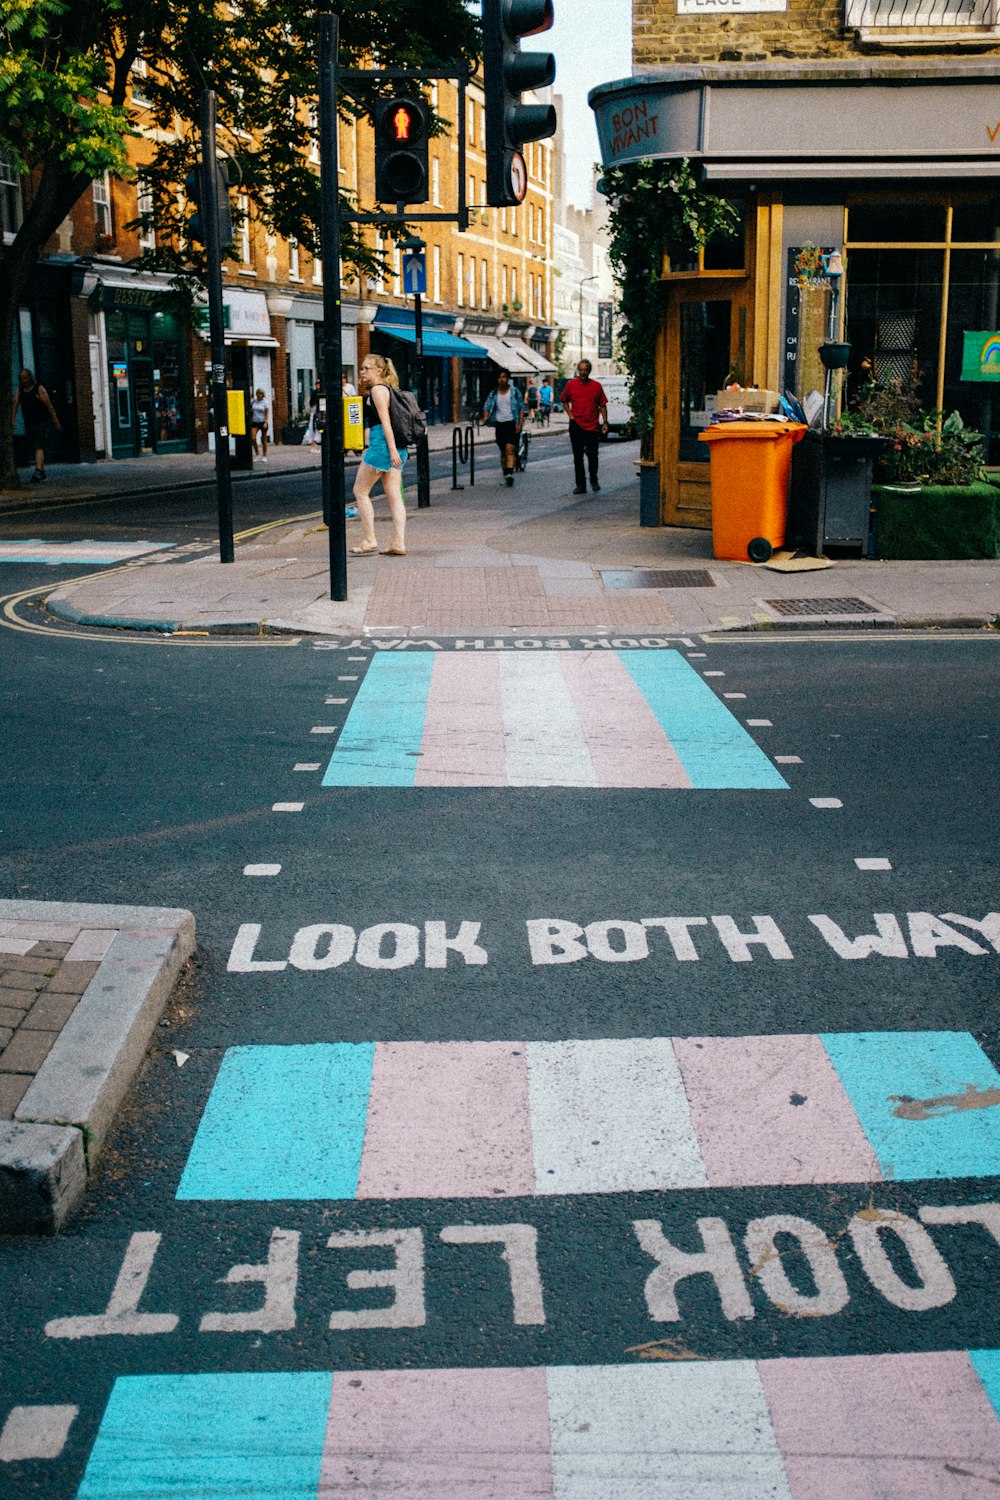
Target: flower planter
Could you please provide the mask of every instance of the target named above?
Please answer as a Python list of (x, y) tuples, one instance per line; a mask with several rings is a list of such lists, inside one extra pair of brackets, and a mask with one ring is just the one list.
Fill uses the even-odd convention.
[(877, 514), (876, 555), (879, 559), (941, 560), (992, 559), (1000, 558), (1000, 488), (981, 482), (963, 486), (924, 486), (914, 493), (889, 485), (872, 487), (872, 501)]
[(852, 347), (850, 343), (828, 340), (819, 346), (818, 352), (823, 366), (828, 370), (841, 369), (846, 367), (849, 361)]

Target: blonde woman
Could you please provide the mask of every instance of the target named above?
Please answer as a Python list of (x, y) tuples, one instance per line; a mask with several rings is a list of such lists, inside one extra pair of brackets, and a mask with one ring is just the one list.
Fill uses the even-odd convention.
[(402, 492), (401, 474), (408, 450), (398, 449), (390, 418), (390, 388), (399, 389), (398, 376), (391, 359), (377, 354), (368, 354), (360, 368), (360, 382), (364, 400), (364, 420), (368, 435), (368, 442), (356, 475), (353, 491), (362, 525), (362, 541), (350, 551), (355, 555), (371, 554), (379, 550), (374, 528), (374, 507), (369, 494), (379, 477), (390, 509), (392, 527), (390, 545), (381, 550), (382, 555), (405, 556), (405, 529), (406, 515)]

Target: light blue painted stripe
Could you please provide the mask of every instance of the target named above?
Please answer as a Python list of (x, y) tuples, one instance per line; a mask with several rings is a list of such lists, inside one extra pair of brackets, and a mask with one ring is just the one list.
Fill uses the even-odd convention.
[(673, 650), (652, 651), (623, 650), (618, 653), (675, 750), (696, 789), (727, 788), (787, 789), (788, 784), (749, 734), (685, 659)]
[(316, 1500), (333, 1378), (328, 1372), (271, 1373), (205, 1374), (120, 1377), (116, 1380), (77, 1494), (77, 1500), (204, 1500), (208, 1496), (236, 1500)]
[(323, 778), (322, 786), (413, 786), (418, 764), (434, 657), (431, 652), (420, 651), (410, 655), (393, 653), (376, 656), (369, 665)]
[(374, 1056), (374, 1043), (241, 1047), (227, 1050), (201, 1120), (176, 1194), (179, 1199), (262, 1201), (288, 1199), (353, 1199), (356, 1194)]
[(969, 1358), (991, 1403), (996, 1414), (1000, 1419), (1000, 1350), (990, 1349), (969, 1350)]
[[(908, 1180), (960, 1177), (982, 1177), (1000, 1174), (1000, 1105), (969, 1109), (957, 1108), (957, 1101), (971, 1085), (980, 1091), (1000, 1087), (1000, 1076), (969, 1032), (916, 1031), (821, 1034), (821, 1039), (887, 1179)], [(925, 1101), (927, 1118), (909, 1119), (895, 1114), (902, 1100)]]

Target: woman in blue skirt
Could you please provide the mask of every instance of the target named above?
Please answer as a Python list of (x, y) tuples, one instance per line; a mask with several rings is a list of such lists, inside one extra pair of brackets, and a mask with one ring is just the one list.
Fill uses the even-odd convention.
[(405, 556), (405, 530), (406, 514), (402, 491), (402, 469), (407, 457), (407, 449), (397, 447), (391, 423), (389, 388), (399, 389), (398, 375), (390, 358), (370, 353), (361, 365), (360, 376), (361, 389), (364, 396), (364, 420), (369, 440), (358, 469), (353, 490), (362, 526), (362, 538), (359, 545), (350, 550), (355, 555), (371, 554), (379, 550), (374, 528), (374, 509), (370, 491), (380, 477), (390, 511), (392, 526), (390, 545), (381, 550), (382, 555)]

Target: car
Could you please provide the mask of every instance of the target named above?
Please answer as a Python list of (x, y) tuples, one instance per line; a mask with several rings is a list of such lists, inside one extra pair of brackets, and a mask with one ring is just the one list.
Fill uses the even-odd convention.
[(598, 377), (607, 398), (607, 417), (609, 432), (621, 434), (630, 431), (633, 420), (629, 398), (629, 378), (624, 375), (611, 375)]

